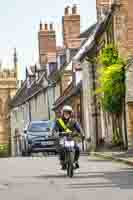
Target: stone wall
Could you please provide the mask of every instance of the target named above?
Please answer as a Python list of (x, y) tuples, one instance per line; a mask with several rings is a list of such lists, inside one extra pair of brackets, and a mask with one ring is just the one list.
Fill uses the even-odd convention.
[(127, 125), (128, 135), (129, 145), (132, 144), (133, 144), (133, 62), (129, 67), (126, 73), (126, 97), (127, 113)]
[(47, 104), (48, 106), (47, 101), (47, 93), (43, 93), (43, 92), (34, 97), (30, 100), (31, 107), (31, 111), (32, 121), (39, 120), (47, 120), (48, 118), (48, 108)]

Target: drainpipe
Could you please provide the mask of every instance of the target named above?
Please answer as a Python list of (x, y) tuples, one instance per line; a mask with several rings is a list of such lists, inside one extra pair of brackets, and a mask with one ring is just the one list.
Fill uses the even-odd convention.
[[(93, 116), (95, 120), (95, 128), (94, 133), (96, 138), (95, 139), (95, 150), (96, 150), (98, 142), (98, 126), (97, 111), (97, 102), (96, 95), (93, 96), (94, 106), (94, 111)], [(92, 84), (93, 90), (94, 92), (96, 89), (95, 76), (95, 72), (94, 68), (95, 64), (93, 61), (91, 67), (92, 65), (92, 79), (93, 81), (92, 82), (93, 86)]]
[(30, 99), (29, 102), (29, 119), (30, 123), (32, 119), (31, 111), (31, 108)]
[[(53, 91), (56, 86), (56, 82), (54, 81), (48, 80), (47, 94), (48, 108), (48, 115), (49, 121), (51, 119), (51, 115), (50, 108), (51, 110), (50, 105), (49, 97), (50, 99), (49, 95), (50, 97), (49, 90), (49, 89), (53, 88)], [(54, 91), (52, 92), (54, 93)], [(52, 94), (54, 95), (56, 94)], [(51, 98), (53, 98), (52, 96)]]
[[(123, 139), (124, 141), (123, 140), (124, 144), (124, 149), (127, 150), (128, 150), (128, 143), (127, 128), (127, 123), (126, 108), (126, 94), (124, 94), (124, 98), (123, 103), (124, 101), (123, 105), (124, 109), (123, 111), (124, 125), (124, 135), (123, 133), (124, 137)], [(124, 78), (124, 83), (126, 89), (126, 71), (124, 67), (123, 66)]]
[(48, 118), (50, 121), (51, 116), (50, 112), (50, 108), (49, 95), (49, 86), (47, 89), (47, 96), (48, 108)]

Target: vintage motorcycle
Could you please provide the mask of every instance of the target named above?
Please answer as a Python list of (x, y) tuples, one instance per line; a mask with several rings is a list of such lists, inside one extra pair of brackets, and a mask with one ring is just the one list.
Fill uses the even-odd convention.
[(68, 133), (65, 132), (61, 133), (59, 135), (59, 144), (62, 148), (63, 146), (65, 158), (66, 169), (67, 171), (67, 176), (72, 178), (74, 174), (74, 170), (75, 154), (75, 144), (74, 137), (78, 135), (76, 134), (71, 133), (73, 132)]

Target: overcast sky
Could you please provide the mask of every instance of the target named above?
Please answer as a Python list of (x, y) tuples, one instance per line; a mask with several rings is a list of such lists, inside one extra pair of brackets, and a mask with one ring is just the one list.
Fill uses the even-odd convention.
[(56, 24), (57, 36), (57, 44), (61, 44), (61, 17), (64, 13), (64, 7), (72, 3), (76, 3), (80, 6), (81, 20), (81, 31), (85, 29), (90, 25), (96, 21), (96, 6), (95, 0), (2, 0), (0, 8), (0, 59), (2, 62), (4, 67), (8, 67), (12, 65), (12, 60), (13, 48), (16, 47), (17, 49), (19, 61), (19, 65), (21, 68), (21, 78), (25, 77), (24, 76), (25, 66), (32, 63), (37, 62), (38, 58), (38, 44), (37, 35), (40, 19), (44, 22), (53, 22)]

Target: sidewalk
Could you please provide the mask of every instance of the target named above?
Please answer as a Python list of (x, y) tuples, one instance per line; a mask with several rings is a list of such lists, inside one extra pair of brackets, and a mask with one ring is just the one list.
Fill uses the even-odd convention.
[(130, 150), (129, 150), (125, 152), (126, 151), (122, 152), (123, 151), (119, 152), (93, 152), (90, 154), (96, 156), (101, 157), (107, 159), (108, 159), (116, 161), (122, 162), (126, 164), (132, 165), (133, 167), (133, 149), (132, 149)]

